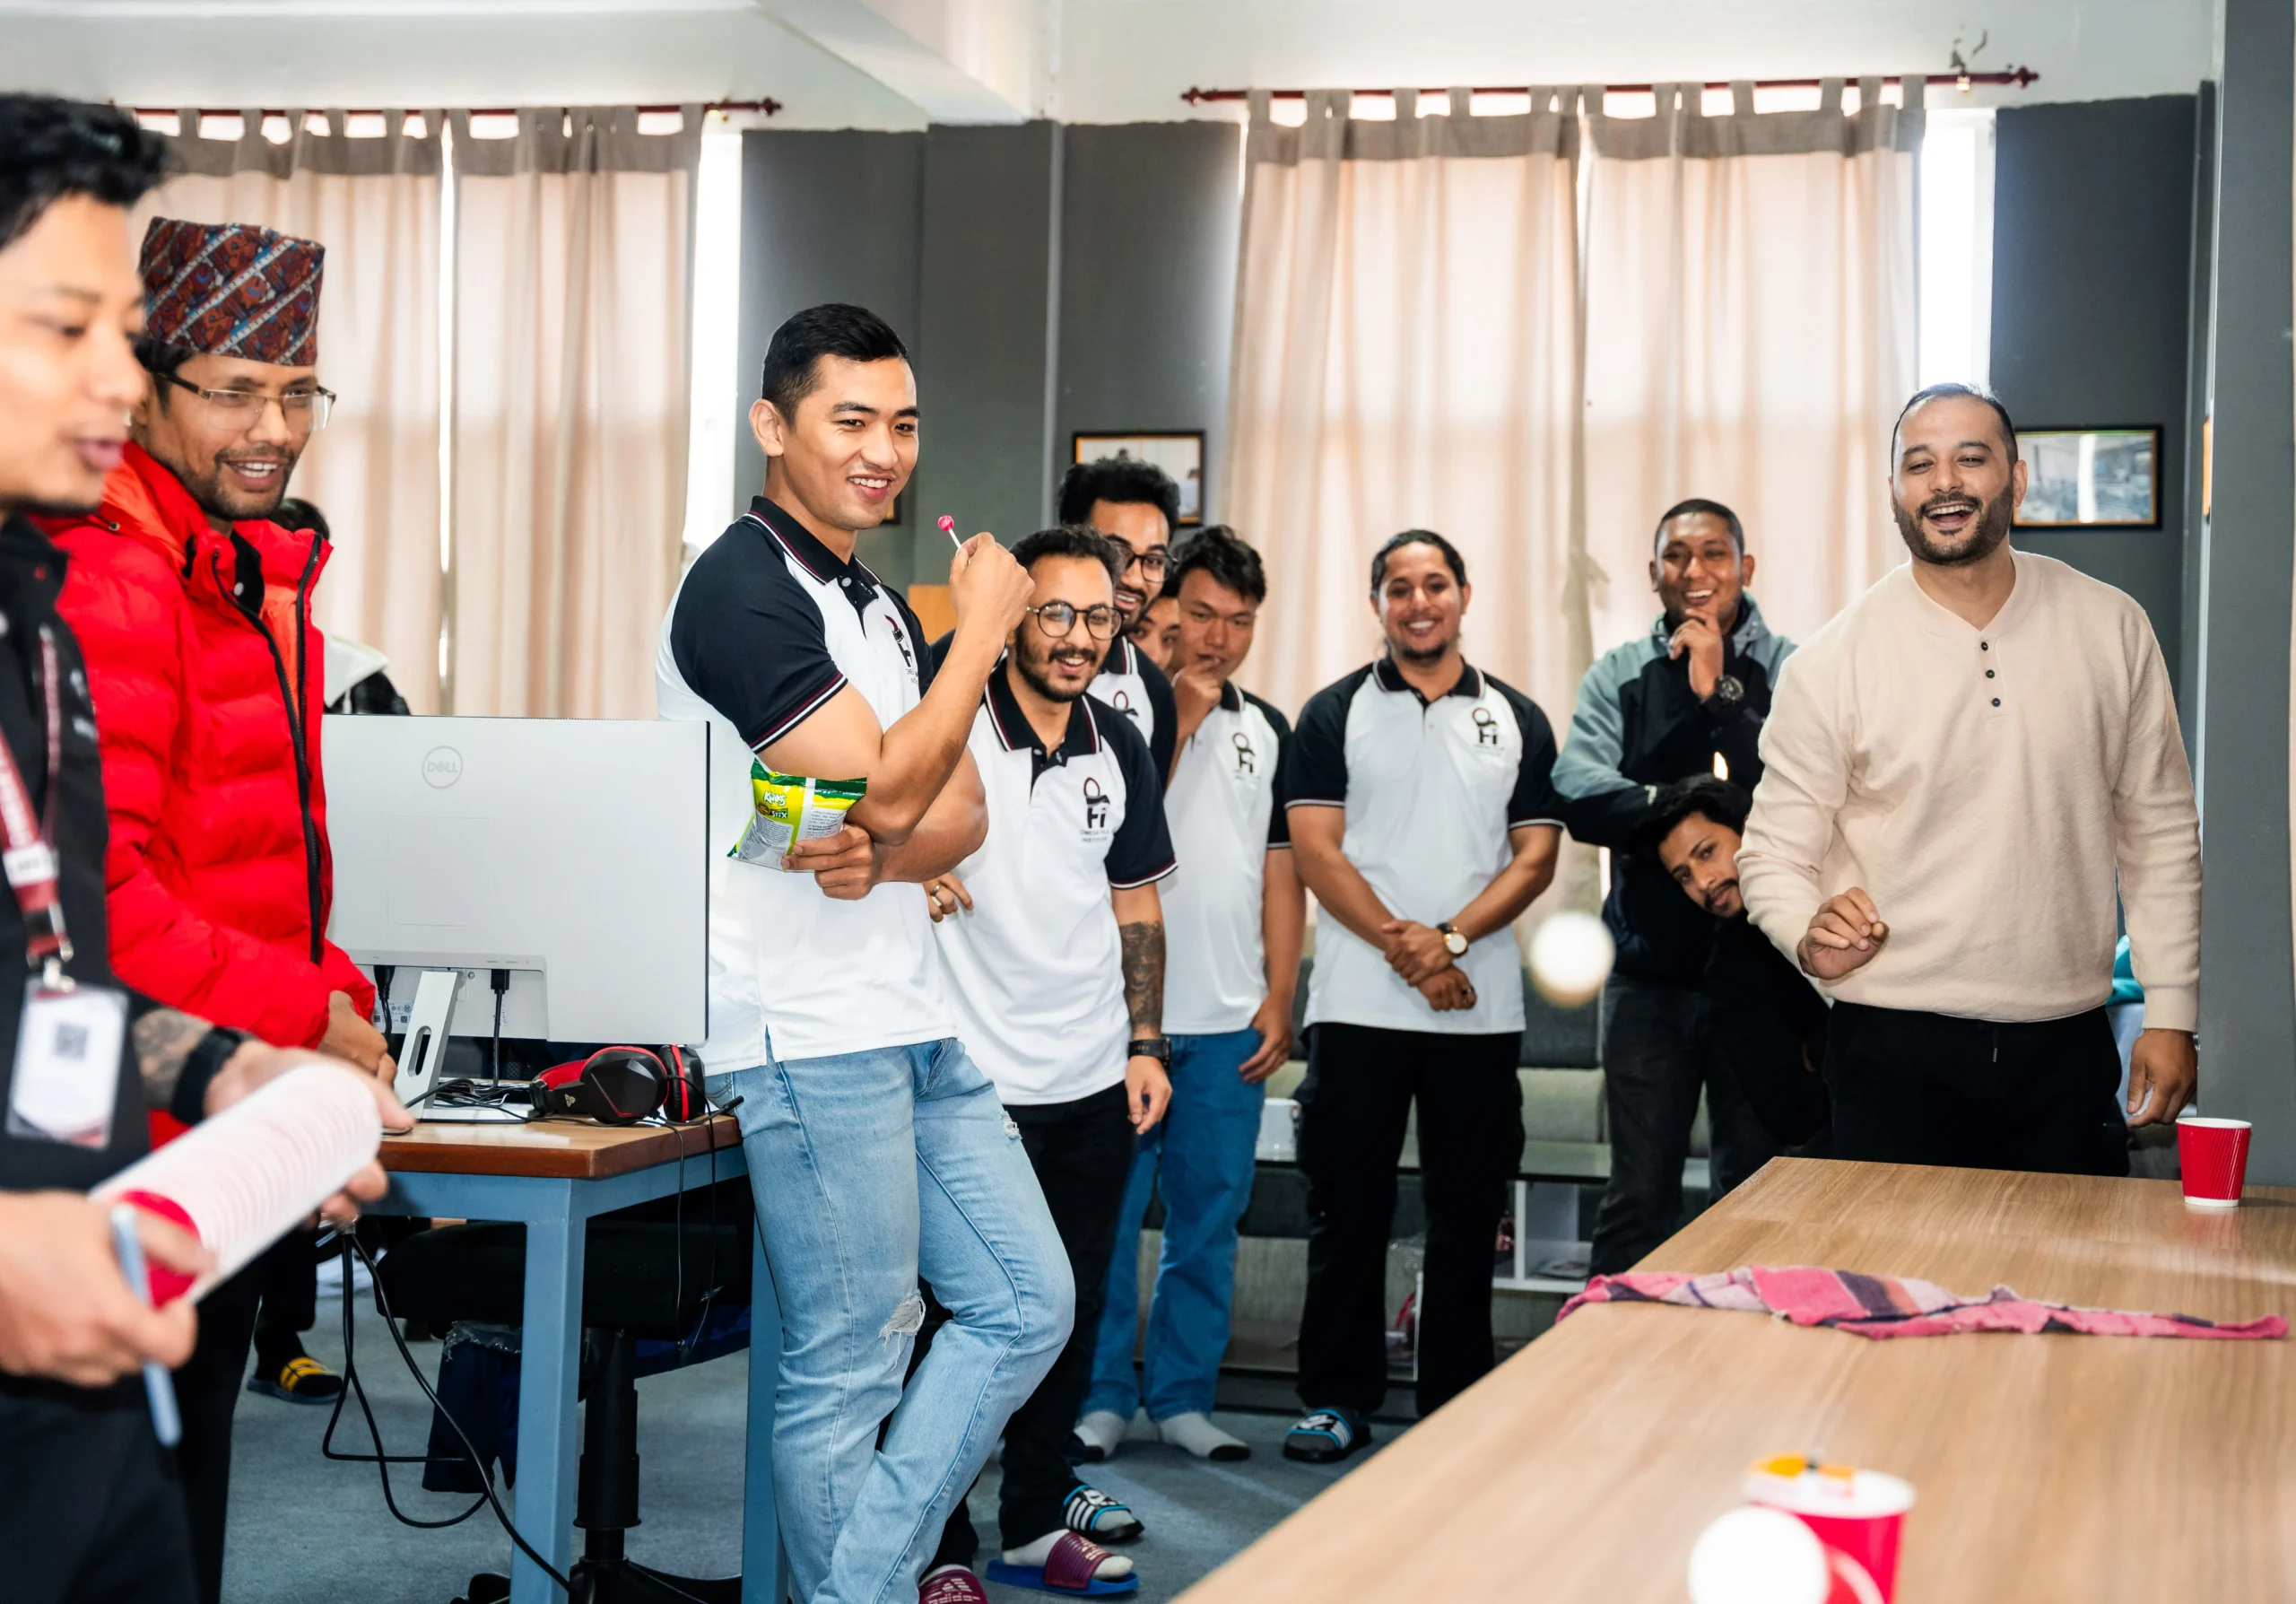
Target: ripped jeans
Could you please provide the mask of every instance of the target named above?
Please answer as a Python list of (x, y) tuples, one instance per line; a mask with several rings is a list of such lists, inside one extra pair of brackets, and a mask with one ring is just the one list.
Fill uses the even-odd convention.
[[(918, 1577), (952, 1509), (977, 1475), (1006, 1419), (1051, 1369), (1071, 1331), (1075, 1297), (1067, 1256), (1022, 1146), (990, 1084), (953, 1038), (939, 1042), (759, 1066), (709, 1077), (712, 1096), (744, 1098), (736, 1112), (784, 1329), (772, 1452), (781, 1533), (795, 1594), (804, 1604), (914, 1604)], [(903, 1375), (922, 1316), (920, 1276), (953, 1314), (904, 1390)]]

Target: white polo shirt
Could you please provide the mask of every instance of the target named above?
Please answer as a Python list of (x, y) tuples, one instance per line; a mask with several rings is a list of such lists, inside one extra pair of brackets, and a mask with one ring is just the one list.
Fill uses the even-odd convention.
[(1168, 946), (1162, 1024), (1167, 1034), (1213, 1034), (1247, 1029), (1268, 992), (1262, 919), (1265, 853), (1291, 846), (1285, 809), (1276, 806), (1290, 726), (1277, 710), (1231, 683), (1222, 686), (1221, 700), (1179, 752), (1165, 798), (1165, 813), (1180, 866), (1160, 891)]
[(1147, 742), (1159, 777), (1170, 774), (1177, 723), (1176, 707), (1168, 677), (1126, 636), (1119, 634), (1112, 643), (1089, 693), (1129, 719)]
[(1173, 855), (1150, 752), (1128, 721), (1089, 695), (1073, 704), (1067, 735), (1057, 750), (1048, 753), (1017, 704), (1001, 666), (992, 676), (968, 740), (986, 789), (989, 825), (984, 845), (955, 868), (974, 902), (933, 926), (965, 1048), (1010, 1106), (1070, 1103), (1123, 1082), (1130, 1027), (1110, 890), (1146, 885), (1172, 872)]
[[(1453, 689), (1430, 703), (1383, 658), (1317, 693), (1304, 708), (1286, 758), (1286, 806), (1344, 807), (1344, 853), (1395, 915), (1431, 926), (1452, 918), (1487, 886), (1512, 856), (1509, 831), (1527, 824), (1561, 824), (1561, 803), (1550, 782), (1557, 746), (1544, 711), (1520, 693), (1468, 665)], [(1306, 1020), (1457, 1035), (1519, 1032), (1524, 1024), (1518, 951), (1509, 931), (1494, 931), (1475, 941), (1459, 963), (1478, 996), (1471, 1009), (1439, 1012), (1392, 970), (1382, 953), (1327, 916), (1318, 920)]]
[(913, 885), (882, 885), (851, 902), (826, 898), (813, 876), (730, 859), (754, 809), (749, 777), (752, 753), (780, 739), (849, 684), (887, 728), (918, 704), (933, 670), (915, 615), (860, 562), (843, 562), (785, 511), (762, 497), (691, 566), (672, 601), (657, 650), (658, 716), (712, 721), (709, 1035), (701, 1054), (710, 1071), (742, 1069), (776, 1059), (808, 1059), (938, 1040), (955, 1034), (923, 897)]

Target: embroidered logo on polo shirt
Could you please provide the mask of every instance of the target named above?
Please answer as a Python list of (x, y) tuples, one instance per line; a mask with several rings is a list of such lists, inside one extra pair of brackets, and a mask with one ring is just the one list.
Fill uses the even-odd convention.
[(1476, 745), (1496, 746), (1501, 745), (1499, 728), (1492, 710), (1483, 707), (1474, 709), (1473, 719), (1476, 732)]
[(1231, 734), (1231, 741), (1237, 752), (1237, 773), (1244, 775), (1257, 775), (1257, 754), (1247, 731), (1238, 730)]
[(1083, 780), (1083, 794), (1084, 804), (1084, 826), (1087, 835), (1106, 831), (1109, 807), (1109, 801), (1096, 779), (1088, 775)]
[(1112, 707), (1137, 724), (1139, 720), (1139, 714), (1130, 702), (1128, 693), (1120, 687), (1114, 690), (1109, 699)]

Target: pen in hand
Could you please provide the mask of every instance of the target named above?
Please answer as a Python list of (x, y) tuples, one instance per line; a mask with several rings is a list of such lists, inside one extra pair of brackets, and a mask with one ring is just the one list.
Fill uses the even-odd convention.
[[(149, 1308), (151, 1302), (149, 1278), (137, 1233), (134, 1207), (124, 1202), (110, 1208), (109, 1218), (117, 1256), (133, 1295)], [(181, 1439), (181, 1421), (170, 1374), (157, 1360), (146, 1359), (142, 1365), (149, 1407), (155, 1434), (161, 1446), (173, 1449)]]

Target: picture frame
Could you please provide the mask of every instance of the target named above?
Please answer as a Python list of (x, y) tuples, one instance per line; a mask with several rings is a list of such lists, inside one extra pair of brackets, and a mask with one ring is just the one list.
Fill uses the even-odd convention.
[(2017, 432), (2019, 456), (2028, 466), (2028, 492), (2013, 519), (2015, 527), (2039, 529), (2159, 529), (2161, 526), (2161, 466), (2163, 430), (2158, 425), (2020, 429)]
[(1126, 458), (1150, 462), (1171, 476), (1180, 487), (1179, 527), (1197, 527), (1204, 524), (1205, 431), (1200, 430), (1173, 431), (1076, 432), (1072, 436), (1072, 463), (1081, 464), (1109, 458)]

